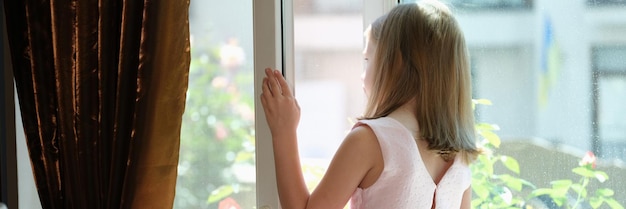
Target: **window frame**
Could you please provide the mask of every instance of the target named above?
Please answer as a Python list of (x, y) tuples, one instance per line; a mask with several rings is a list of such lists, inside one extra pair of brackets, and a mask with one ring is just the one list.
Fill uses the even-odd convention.
[(4, 133), (0, 137), (0, 152), (0, 184), (0, 202), (4, 203), (11, 208), (19, 208), (18, 193), (18, 181), (16, 143), (16, 137), (15, 116), (15, 110), (14, 89), (13, 78), (7, 32), (6, 28), (4, 6), (3, 2), (0, 6), (1, 19), (0, 26), (2, 33), (2, 42), (0, 45), (3, 49), (3, 55), (0, 59), (3, 64), (2, 80), (0, 80), (0, 133)]
[[(261, 85), (265, 67), (274, 66), (282, 71), (288, 81), (292, 84), (291, 89), (295, 90), (294, 67), (293, 0), (275, 0), (271, 1), (253, 1), (253, 25), (254, 77), (255, 107), (256, 185), (256, 194), (257, 208), (264, 209), (281, 208), (277, 193), (273, 152), (271, 137), (260, 101)], [(0, 4), (2, 36), (2, 42), (1, 46), (4, 50), (2, 59), (3, 67), (2, 80), (0, 80), (0, 134), (0, 178), (0, 202), (4, 202), (11, 208), (19, 208), (18, 189), (18, 178), (16, 144), (16, 137), (15, 110), (15, 102), (13, 75), (8, 44), (3, 4)], [(363, 0), (363, 24), (364, 28), (376, 18), (388, 11), (400, 2), (398, 0)], [(593, 107), (592, 149), (596, 152), (601, 153), (597, 111), (598, 105), (598, 82), (604, 72), (593, 65), (592, 81)], [(626, 76), (626, 71), (618, 75), (622, 77)]]
[(271, 136), (260, 101), (261, 87), (265, 68), (274, 66), (284, 68), (282, 56), (283, 50), (283, 35), (277, 35), (282, 33), (282, 0), (274, 0), (261, 2), (257, 1), (253, 1), (253, 46), (254, 72), (255, 136), (256, 174), (256, 204), (258, 208), (265, 209), (280, 208), (276, 183)]
[[(295, 91), (294, 74), (294, 47), (293, 24), (293, 0), (274, 0), (261, 2), (253, 1), (253, 24), (254, 78), (255, 94), (260, 96), (261, 90), (261, 85), (265, 67), (274, 66), (282, 71), (287, 80), (293, 84), (291, 88)], [(18, 208), (17, 164), (16, 141), (15, 104), (13, 78), (10, 63), (10, 56), (4, 18), (4, 12), (2, 8), (2, 45), (4, 49), (3, 60), (4, 65), (3, 78), (0, 88), (2, 99), (0, 106), (1, 111), (0, 116), (1, 128), (7, 132), (0, 139), (2, 146), (2, 155), (0, 155), (1, 179), (0, 201), (5, 201), (10, 208)], [(280, 208), (276, 183), (271, 137), (259, 97), (255, 98), (255, 126), (257, 187), (256, 191), (257, 207), (263, 209)], [(377, 17), (383, 14), (397, 4), (398, 0), (364, 0), (363, 7), (363, 25), (366, 26)]]
[[(282, 71), (283, 75), (291, 85), (290, 87), (296, 95), (295, 88), (295, 75), (293, 17), (293, 0), (276, 0), (272, 1), (260, 3), (255, 0), (253, 4), (254, 52), (255, 90), (254, 88), (255, 95), (260, 95), (261, 91), (261, 85), (264, 74), (264, 69), (270, 66), (274, 66)], [(257, 208), (264, 209), (281, 208), (279, 202), (276, 184), (276, 178), (271, 137), (260, 101), (260, 97), (255, 97), (255, 115), (256, 153), (257, 189)], [(363, 24), (364, 28), (372, 21), (398, 4), (399, 0), (363, 0)], [(268, 29), (266, 30), (255, 30), (258, 28)]]

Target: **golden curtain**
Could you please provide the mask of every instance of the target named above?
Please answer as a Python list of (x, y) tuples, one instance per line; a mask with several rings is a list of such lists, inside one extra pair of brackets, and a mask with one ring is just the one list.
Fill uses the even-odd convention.
[(42, 205), (44, 209), (101, 208), (172, 208), (176, 183), (181, 121), (184, 108), (190, 59), (188, 14), (189, 0), (34, 0), (14, 1), (4, 1), (8, 35), (14, 73), (26, 138), (36, 183)]

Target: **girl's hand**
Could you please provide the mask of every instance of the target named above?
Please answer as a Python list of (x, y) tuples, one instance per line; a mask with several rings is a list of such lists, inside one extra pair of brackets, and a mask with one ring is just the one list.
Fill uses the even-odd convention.
[(262, 87), (261, 101), (271, 133), (274, 138), (279, 137), (282, 135), (288, 134), (295, 135), (300, 118), (300, 108), (289, 87), (286, 81), (278, 70), (274, 70), (270, 68), (265, 69), (266, 76), (263, 80)]

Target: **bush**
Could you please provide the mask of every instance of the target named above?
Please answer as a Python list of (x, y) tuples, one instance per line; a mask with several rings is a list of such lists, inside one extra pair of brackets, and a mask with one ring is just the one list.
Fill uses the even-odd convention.
[[(567, 179), (555, 180), (551, 182), (552, 188), (536, 188), (534, 184), (518, 177), (520, 172), (519, 163), (512, 157), (495, 153), (500, 144), (500, 139), (495, 132), (500, 129), (497, 125), (485, 123), (477, 123), (476, 127), (479, 137), (478, 143), (484, 152), (471, 166), (472, 172), (472, 188), (475, 195), (472, 201), (472, 208), (553, 208), (577, 209), (582, 208), (599, 208), (605, 204), (613, 209), (624, 209), (622, 205), (612, 198), (614, 190), (606, 188), (600, 188), (594, 191), (592, 196), (587, 189), (590, 181), (595, 180), (603, 182), (609, 178), (606, 173), (595, 168), (596, 157), (590, 151), (583, 157), (578, 166), (571, 171), (581, 177), (578, 182)], [(494, 166), (499, 162), (508, 169), (509, 173), (499, 174), (494, 173)], [(474, 105), (492, 105), (489, 100), (474, 100)], [(524, 188), (532, 189), (531, 194), (526, 196), (521, 193)]]
[[(220, 200), (229, 197), (228, 201), (235, 201), (245, 207), (255, 202), (234, 198), (232, 194), (254, 192), (254, 177), (251, 182), (242, 181), (241, 172), (234, 172), (238, 168), (253, 167), (255, 163), (254, 120), (253, 73), (249, 68), (242, 67), (243, 63), (231, 62), (242, 59), (235, 57), (226, 57), (234, 54), (224, 54), (224, 50), (215, 50), (209, 47), (202, 48), (210, 45), (201, 42), (192, 46), (192, 58), (189, 75), (189, 84), (185, 111), (183, 118), (179, 166), (179, 173), (177, 183), (177, 195), (175, 203), (175, 208), (218, 208)], [(237, 45), (227, 45), (229, 51), (236, 50)]]

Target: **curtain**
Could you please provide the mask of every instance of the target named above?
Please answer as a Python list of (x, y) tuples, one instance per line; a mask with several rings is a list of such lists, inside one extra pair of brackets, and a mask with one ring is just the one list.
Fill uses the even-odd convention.
[(189, 0), (4, 0), (10, 50), (24, 128), (35, 180), (43, 209), (122, 208), (172, 208), (177, 174), (181, 120), (184, 107), (190, 58), (188, 16)]

